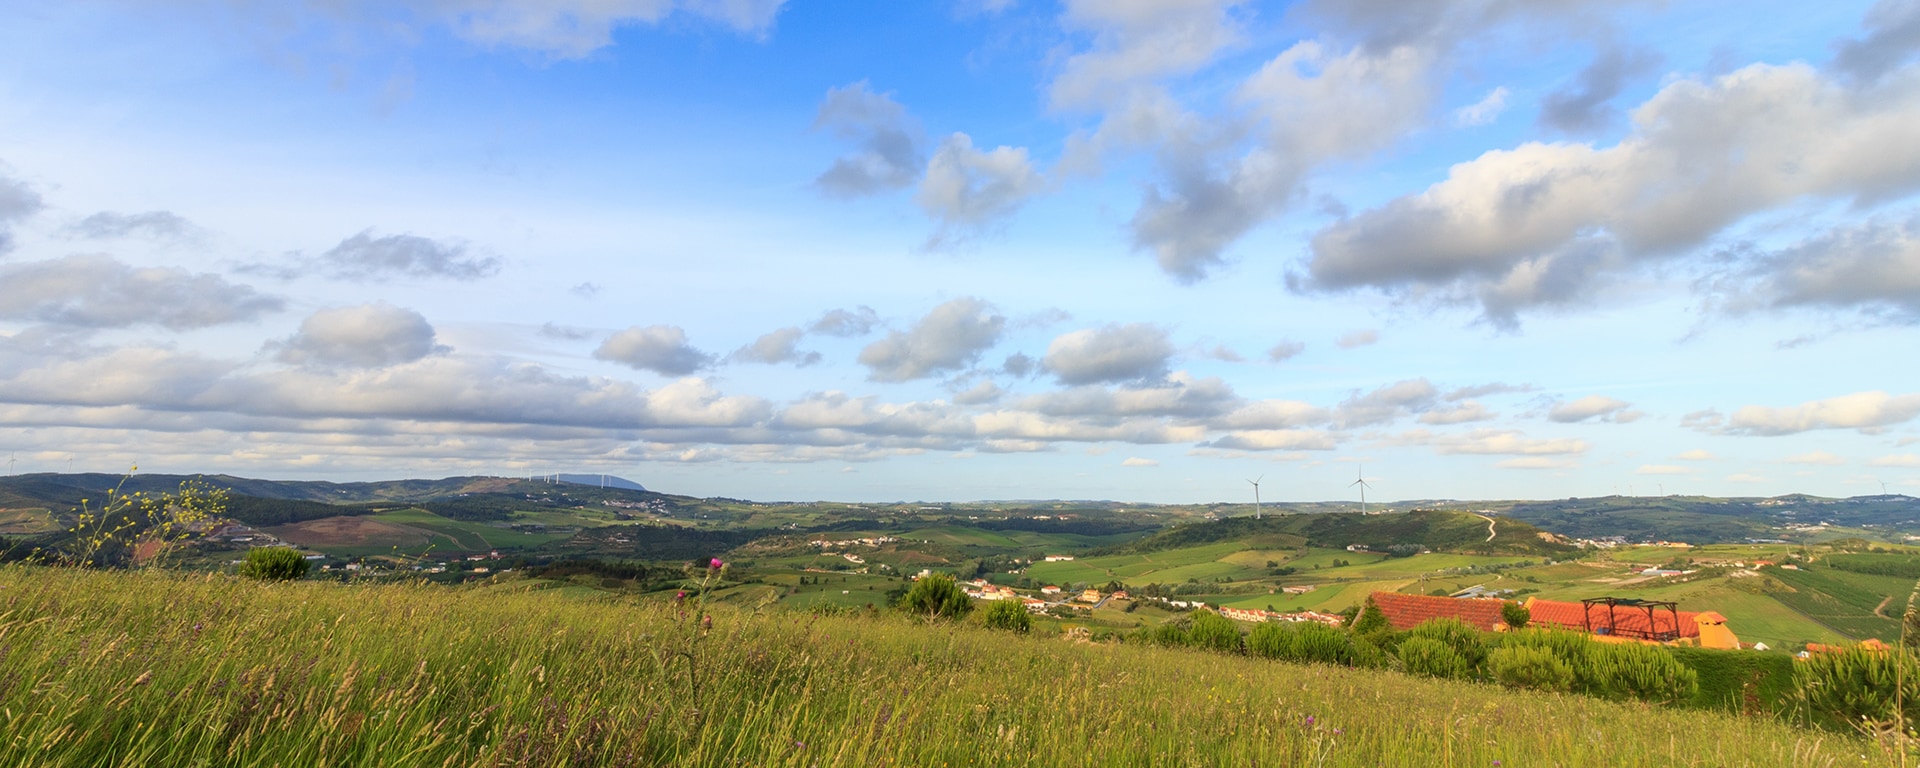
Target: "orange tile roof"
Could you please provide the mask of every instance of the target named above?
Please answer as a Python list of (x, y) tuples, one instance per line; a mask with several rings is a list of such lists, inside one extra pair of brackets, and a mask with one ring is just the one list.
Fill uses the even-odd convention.
[(1639, 636), (1678, 631), (1679, 637), (1699, 637), (1699, 625), (1694, 619), (1703, 614), (1679, 610), (1677, 628), (1674, 613), (1662, 608), (1654, 608), (1650, 625), (1647, 608), (1620, 606), (1613, 609), (1611, 620), (1617, 624), (1609, 624), (1609, 610), (1603, 605), (1587, 606), (1581, 603), (1546, 600), (1536, 598), (1526, 603), (1530, 613), (1529, 626), (1549, 627), (1584, 632), (1590, 627), (1597, 634)]
[(1502, 600), (1496, 599), (1460, 598), (1439, 597), (1375, 591), (1371, 597), (1395, 630), (1409, 630), (1429, 620), (1446, 617), (1457, 618), (1482, 631), (1493, 631), (1496, 625), (1504, 622), (1501, 611)]

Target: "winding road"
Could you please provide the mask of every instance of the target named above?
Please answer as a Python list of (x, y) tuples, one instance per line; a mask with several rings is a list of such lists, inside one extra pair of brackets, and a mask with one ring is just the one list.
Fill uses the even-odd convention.
[(1491, 542), (1495, 537), (1495, 528), (1496, 522), (1493, 518), (1477, 513), (1468, 513), (1488, 521), (1489, 525), (1489, 534), (1486, 541)]

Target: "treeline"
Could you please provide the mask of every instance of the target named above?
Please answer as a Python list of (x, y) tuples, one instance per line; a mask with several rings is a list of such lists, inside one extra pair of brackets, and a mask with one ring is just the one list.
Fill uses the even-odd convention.
[(1871, 575), (1890, 576), (1911, 579), (1920, 579), (1920, 556), (1889, 554), (1837, 554), (1824, 557), (1824, 562), (1830, 567), (1838, 570)]
[(1075, 534), (1087, 536), (1103, 536), (1142, 533), (1156, 530), (1157, 526), (1118, 520), (1068, 520), (1052, 519), (1046, 520), (1014, 517), (1003, 520), (971, 521), (956, 521), (958, 524), (993, 531), (1013, 531), (1054, 534)]

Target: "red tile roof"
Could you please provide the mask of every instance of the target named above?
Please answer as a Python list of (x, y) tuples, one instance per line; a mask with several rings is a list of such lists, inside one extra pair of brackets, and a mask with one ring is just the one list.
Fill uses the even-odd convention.
[(1587, 606), (1581, 603), (1545, 600), (1535, 598), (1527, 603), (1530, 614), (1529, 625), (1586, 632), (1590, 626), (1594, 633), (1641, 637), (1655, 633), (1678, 632), (1679, 637), (1699, 637), (1699, 627), (1695, 619), (1700, 612), (1678, 611), (1678, 627), (1674, 613), (1662, 608), (1654, 608), (1650, 626), (1647, 608), (1621, 606), (1613, 608), (1611, 625), (1608, 608), (1603, 605)]
[(1395, 630), (1409, 630), (1429, 620), (1448, 617), (1459, 619), (1482, 631), (1493, 631), (1496, 624), (1503, 623), (1501, 608), (1503, 601), (1497, 599), (1453, 598), (1382, 592), (1374, 592), (1371, 597)]

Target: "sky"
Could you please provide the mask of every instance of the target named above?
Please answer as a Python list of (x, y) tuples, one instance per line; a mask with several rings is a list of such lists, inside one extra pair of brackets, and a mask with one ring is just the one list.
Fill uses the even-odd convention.
[(616, 474), (665, 492), (775, 500), (1102, 499), (1189, 502), (1265, 500), (1356, 499), (1364, 476), (1372, 499), (1920, 493), (1920, 2), (1550, 0), (930, 0), (923, 2), (776, 0), (76, 0), (0, 6), (0, 445), (12, 472), (165, 472), (340, 480), (568, 472)]

